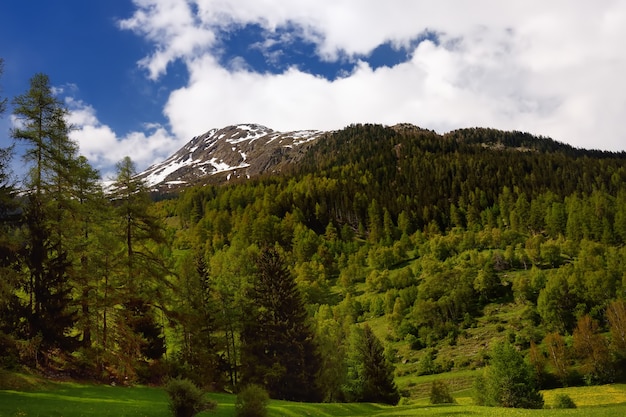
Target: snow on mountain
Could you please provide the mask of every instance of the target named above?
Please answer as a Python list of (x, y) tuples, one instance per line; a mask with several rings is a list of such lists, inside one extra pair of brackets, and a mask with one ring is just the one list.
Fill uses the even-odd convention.
[(237, 178), (248, 178), (262, 173), (279, 171), (285, 165), (298, 160), (303, 153), (302, 148), (327, 132), (308, 130), (285, 132), (279, 132), (258, 124), (241, 124), (218, 129), (212, 129), (202, 135), (195, 137), (179, 150), (164, 161), (153, 165), (138, 175), (151, 189), (160, 190), (174, 189), (190, 185), (228, 181)]

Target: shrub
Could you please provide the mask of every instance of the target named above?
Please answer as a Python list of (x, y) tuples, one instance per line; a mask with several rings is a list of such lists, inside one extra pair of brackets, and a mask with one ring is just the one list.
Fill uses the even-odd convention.
[(16, 369), (19, 363), (19, 351), (15, 342), (12, 337), (0, 331), (0, 369), (6, 369), (11, 370)]
[(201, 412), (214, 409), (217, 404), (209, 400), (204, 397), (204, 392), (188, 379), (176, 378), (171, 380), (166, 384), (165, 389), (169, 397), (170, 410), (175, 417), (192, 417)]
[(267, 417), (267, 406), (269, 402), (269, 396), (266, 390), (260, 386), (253, 384), (251, 384), (242, 389), (237, 396), (235, 407), (237, 417)]
[(448, 385), (442, 381), (433, 381), (431, 386), (430, 397), (430, 404), (450, 404), (455, 402), (454, 399), (450, 393)]
[(555, 398), (555, 403), (554, 408), (561, 409), (570, 409), (575, 408), (577, 407), (575, 403), (568, 394), (558, 394)]

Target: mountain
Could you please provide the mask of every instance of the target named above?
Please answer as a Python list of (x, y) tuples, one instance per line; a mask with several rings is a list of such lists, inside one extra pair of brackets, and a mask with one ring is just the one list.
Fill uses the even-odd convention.
[[(388, 169), (412, 172), (423, 163), (424, 158), (431, 160), (445, 157), (451, 154), (461, 154), (468, 158), (475, 154), (489, 151), (492, 155), (487, 159), (500, 161), (500, 165), (489, 163), (490, 169), (497, 171), (510, 164), (509, 158), (513, 157), (517, 162), (526, 161), (528, 166), (537, 165), (533, 170), (549, 177), (553, 174), (539, 163), (538, 154), (551, 155), (579, 161), (583, 158), (625, 160), (626, 152), (615, 153), (575, 148), (548, 138), (515, 131), (511, 132), (485, 128), (469, 128), (456, 130), (442, 135), (407, 123), (401, 123), (390, 127), (370, 124), (349, 126), (342, 130), (329, 132), (310, 130), (282, 132), (257, 124), (239, 124), (211, 130), (194, 138), (163, 162), (153, 165), (138, 175), (154, 192), (168, 192), (195, 185), (221, 183), (254, 177), (263, 174), (284, 172), (288, 166), (300, 172), (316, 172), (339, 167), (346, 164), (359, 165), (364, 170)], [(477, 185), (494, 177), (477, 178)], [(410, 184), (405, 179), (399, 181), (398, 186)], [(473, 176), (475, 170), (469, 168), (468, 175)], [(428, 168), (421, 167), (422, 174)]]
[(151, 189), (161, 191), (173, 190), (197, 184), (218, 183), (239, 178), (247, 178), (269, 172), (279, 172), (286, 166), (300, 159), (310, 144), (327, 132), (312, 130), (281, 132), (256, 124), (243, 124), (225, 127), (221, 129), (212, 129), (202, 135), (195, 137), (179, 150), (161, 163), (154, 164), (141, 173), (137, 177), (144, 180)]

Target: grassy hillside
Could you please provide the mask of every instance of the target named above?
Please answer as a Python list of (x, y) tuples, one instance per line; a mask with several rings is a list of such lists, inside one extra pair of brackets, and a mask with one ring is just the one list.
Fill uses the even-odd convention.
[[(425, 399), (418, 400), (411, 404), (393, 407), (370, 404), (312, 404), (271, 401), (269, 408), (269, 417), (288, 416), (328, 417), (333, 416), (353, 417), (366, 416), (472, 416), (480, 417), (537, 416), (573, 416), (604, 417), (623, 416), (626, 411), (626, 385), (607, 385), (607, 386), (562, 389), (544, 392), (547, 406), (552, 405), (556, 395), (566, 393), (578, 404), (578, 408), (569, 410), (526, 410), (479, 407), (471, 405), (470, 394), (467, 390), (456, 393), (457, 405), (430, 406)], [(73, 383), (46, 384), (27, 391), (0, 390), (0, 417), (25, 417), (46, 416), (81, 417), (85, 416), (102, 417), (165, 417), (170, 415), (167, 408), (167, 397), (162, 389), (149, 387), (115, 387), (104, 385), (85, 385)], [(210, 394), (211, 399), (219, 403), (216, 411), (200, 414), (200, 416), (234, 416), (235, 396), (226, 394)], [(424, 378), (421, 382), (425, 383), (431, 378)]]

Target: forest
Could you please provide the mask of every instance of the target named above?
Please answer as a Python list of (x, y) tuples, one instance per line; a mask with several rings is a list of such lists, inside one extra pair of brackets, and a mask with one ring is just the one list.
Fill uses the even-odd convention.
[[(233, 392), (251, 382), (265, 387), (272, 398), (302, 401), (363, 401), (396, 404), (406, 393), (394, 382), (400, 364), (405, 373), (425, 374), (480, 368), (490, 361), (492, 343), (504, 342), (522, 354), (542, 388), (626, 381), (626, 154), (577, 149), (540, 136), (480, 128), (462, 129), (442, 135), (410, 126), (352, 125), (317, 140), (301, 161), (286, 172), (223, 184), (192, 187), (175, 194), (154, 195), (136, 176), (136, 167), (129, 156), (118, 162), (115, 182), (105, 189), (99, 175), (69, 137), (65, 106), (53, 95), (48, 76), (36, 74), (26, 93), (13, 99), (13, 115), (22, 122), (9, 135), (26, 150), (23, 162), (29, 171), (18, 188), (11, 174), (12, 148), (2, 149), (0, 166), (0, 369), (31, 369), (51, 377), (60, 375), (118, 384), (161, 384), (170, 377), (185, 377), (210, 390)], [(464, 355), (443, 355), (448, 348), (470, 343), (470, 333), (495, 311), (514, 310), (495, 340), (480, 340), (484, 347)]]

